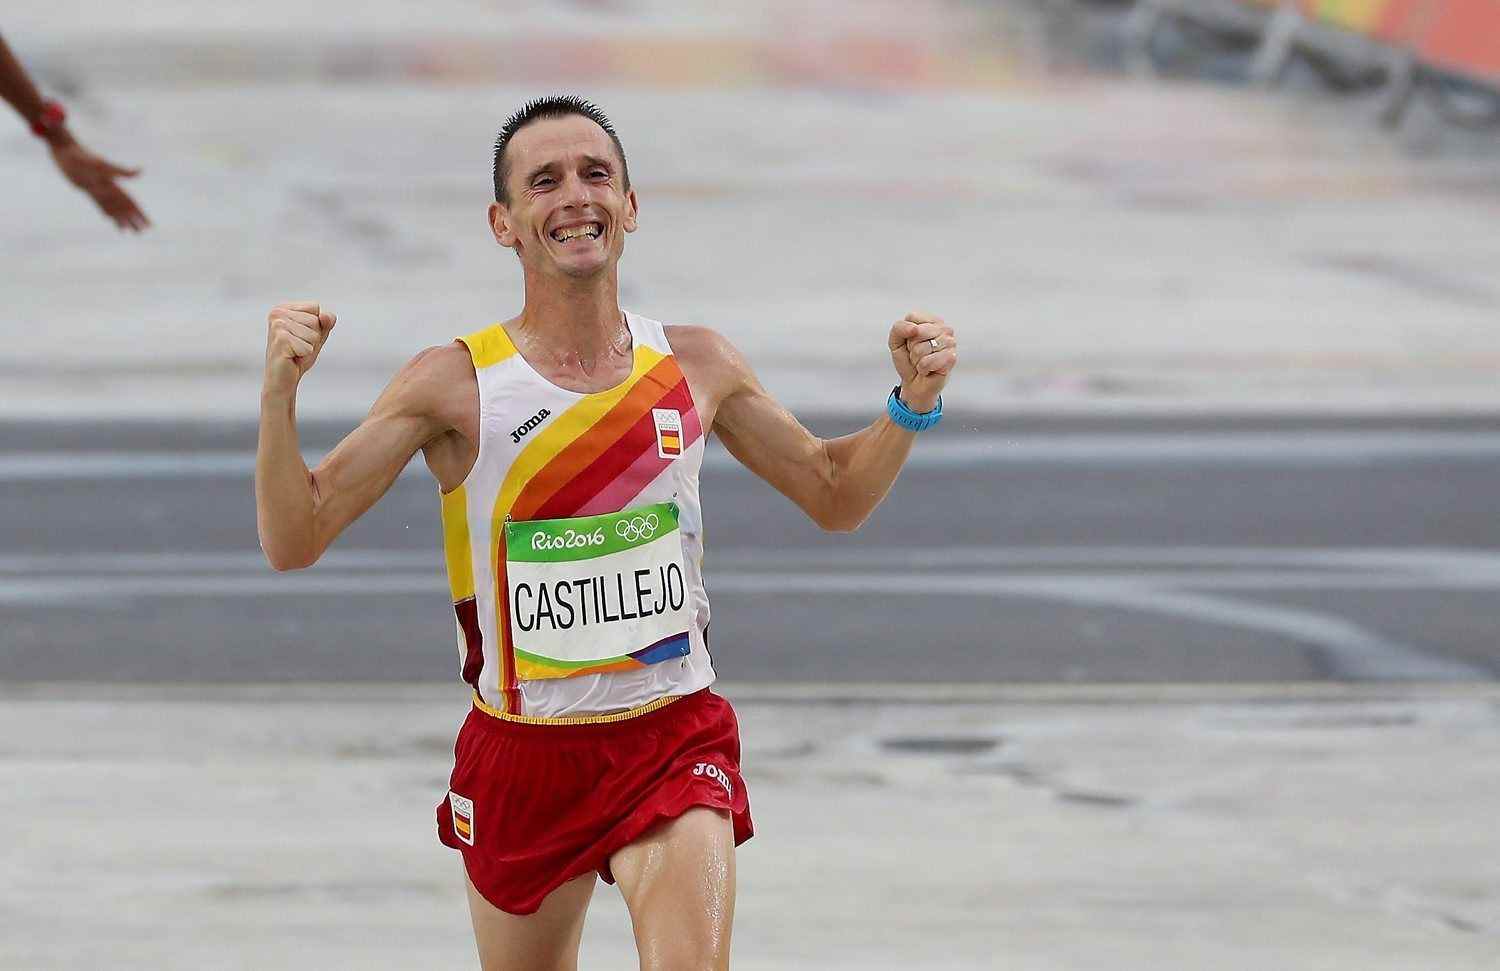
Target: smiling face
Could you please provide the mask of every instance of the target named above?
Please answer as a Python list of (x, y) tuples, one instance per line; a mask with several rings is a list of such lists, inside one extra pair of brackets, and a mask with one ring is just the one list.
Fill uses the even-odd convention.
[(577, 114), (536, 120), (517, 130), (506, 148), (506, 201), (490, 205), (490, 222), (496, 241), (516, 251), (528, 273), (586, 277), (614, 267), (623, 251), (624, 234), (635, 231), (637, 210), (634, 191), (626, 188), (622, 161), (605, 131), (593, 121)]

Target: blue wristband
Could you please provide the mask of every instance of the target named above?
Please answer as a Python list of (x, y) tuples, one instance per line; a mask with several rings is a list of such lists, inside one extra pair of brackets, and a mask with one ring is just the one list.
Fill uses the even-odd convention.
[(910, 431), (919, 432), (936, 426), (942, 418), (942, 400), (940, 395), (933, 410), (925, 413), (914, 412), (903, 403), (899, 396), (900, 387), (898, 384), (890, 394), (887, 404), (888, 415), (895, 424)]

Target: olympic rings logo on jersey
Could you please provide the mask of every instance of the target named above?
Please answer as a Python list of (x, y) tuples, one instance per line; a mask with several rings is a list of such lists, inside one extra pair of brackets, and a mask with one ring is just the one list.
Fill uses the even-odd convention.
[(659, 520), (655, 513), (649, 513), (644, 516), (637, 516), (627, 520), (621, 520), (615, 523), (615, 531), (618, 536), (628, 542), (652, 538), (655, 534), (659, 525)]

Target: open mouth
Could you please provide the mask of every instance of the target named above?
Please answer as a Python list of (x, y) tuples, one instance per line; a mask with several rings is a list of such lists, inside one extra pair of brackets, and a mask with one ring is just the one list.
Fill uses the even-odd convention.
[(595, 222), (555, 229), (551, 233), (551, 238), (560, 243), (566, 243), (578, 239), (597, 239), (602, 233), (602, 224)]

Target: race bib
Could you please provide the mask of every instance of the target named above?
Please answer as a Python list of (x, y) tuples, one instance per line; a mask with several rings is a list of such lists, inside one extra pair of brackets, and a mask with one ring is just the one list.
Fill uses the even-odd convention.
[(508, 522), (504, 525), (509, 623), (517, 677), (526, 681), (632, 669), (689, 654), (687, 597), (677, 505), (665, 502), (616, 513), (576, 518)]

